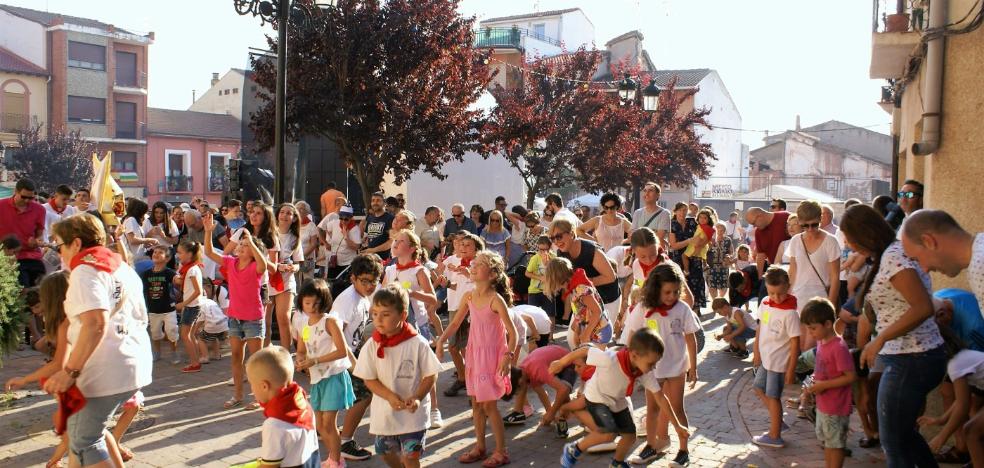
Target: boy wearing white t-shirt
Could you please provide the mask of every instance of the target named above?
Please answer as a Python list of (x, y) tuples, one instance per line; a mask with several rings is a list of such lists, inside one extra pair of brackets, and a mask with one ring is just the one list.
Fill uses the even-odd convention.
[[(484, 243), (481, 238), (469, 233), (460, 233), (453, 240), (454, 255), (449, 257), (438, 267), (437, 275), (442, 276), (439, 280), (442, 285), (448, 287), (448, 297), (447, 302), (449, 314), (449, 323), (454, 319), (462, 298), (466, 292), (473, 290), (475, 286), (470, 276), (470, 265), (477, 252), (484, 249)], [(461, 352), (467, 345), (467, 339), (470, 321), (466, 318), (457, 331), (448, 341), (448, 350), (456, 369), (457, 377), (454, 384), (443, 392), (445, 396), (453, 397), (466, 387), (464, 379), (465, 373), (465, 367)]]
[(371, 401), (370, 433), (376, 436), (375, 450), (390, 467), (418, 468), (425, 445), (426, 431), (429, 427), (430, 402), (429, 393), (435, 384), (441, 365), (428, 343), (407, 323), (409, 297), (405, 290), (395, 285), (388, 285), (373, 294), (371, 313), (375, 330), (370, 341), (366, 342), (354, 369), (354, 374), (362, 379), (375, 396)]
[(716, 340), (726, 341), (729, 345), (728, 351), (734, 353), (740, 360), (748, 357), (747, 341), (755, 337), (758, 328), (758, 324), (748, 311), (731, 306), (727, 298), (721, 297), (715, 299), (712, 303), (712, 311), (726, 319), (726, 323), (721, 333), (715, 336)]
[(614, 441), (619, 436), (611, 467), (629, 467), (624, 461), (636, 439), (636, 427), (631, 413), (629, 398), (633, 392), (635, 383), (638, 378), (646, 389), (655, 393), (660, 410), (667, 413), (679, 437), (688, 439), (689, 431), (680, 424), (666, 397), (662, 394), (658, 381), (650, 372), (661, 358), (664, 351), (663, 343), (656, 331), (649, 328), (641, 328), (631, 336), (628, 346), (603, 349), (591, 347), (579, 348), (551, 364), (549, 369), (551, 373), (556, 374), (579, 359), (585, 359), (587, 366), (595, 366), (595, 372), (587, 382), (584, 391), (587, 408), (573, 412), (586, 424), (590, 432), (580, 441), (565, 444), (559, 464), (565, 468), (574, 466), (583, 452), (594, 446)]
[[(198, 338), (197, 345), (203, 363), (221, 359), (220, 344), (228, 339), (228, 318), (219, 303), (213, 300), (208, 295), (199, 299), (200, 313), (195, 325), (195, 334)], [(211, 287), (211, 283), (207, 283), (207, 290)]]
[(769, 267), (764, 277), (768, 294), (768, 298), (763, 301), (759, 308), (760, 325), (756, 335), (754, 350), (753, 366), (757, 367), (754, 384), (756, 393), (770, 412), (770, 428), (767, 433), (753, 437), (753, 444), (777, 448), (785, 446), (781, 437), (782, 415), (781, 398), (784, 384), (794, 384), (796, 363), (799, 353), (800, 321), (797, 312), (797, 299), (788, 293), (790, 286), (788, 273), (780, 267)]

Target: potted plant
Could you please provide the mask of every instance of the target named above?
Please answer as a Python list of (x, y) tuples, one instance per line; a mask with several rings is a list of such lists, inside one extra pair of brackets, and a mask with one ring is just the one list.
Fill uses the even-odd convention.
[(910, 20), (910, 16), (906, 12), (906, 0), (897, 0), (896, 13), (887, 15), (885, 19), (885, 32), (905, 32), (909, 30)]
[(0, 252), (0, 365), (2, 365), (2, 358), (17, 348), (23, 336), (25, 324), (23, 315), (24, 311), (23, 289), (18, 281), (19, 274), (15, 257), (8, 256)]

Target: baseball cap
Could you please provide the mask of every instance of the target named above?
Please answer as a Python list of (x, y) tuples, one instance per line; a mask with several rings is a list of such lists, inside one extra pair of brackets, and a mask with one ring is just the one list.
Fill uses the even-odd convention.
[(187, 211), (192, 209), (189, 203), (181, 203), (180, 206), (183, 209), (181, 210)]
[(351, 206), (347, 205), (344, 205), (340, 207), (339, 212), (339, 217), (347, 215), (348, 217), (352, 217), (354, 213), (354, 212)]

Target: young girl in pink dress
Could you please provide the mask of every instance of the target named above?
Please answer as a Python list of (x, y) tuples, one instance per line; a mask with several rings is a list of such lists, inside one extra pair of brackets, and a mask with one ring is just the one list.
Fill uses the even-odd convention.
[[(510, 390), (510, 367), (517, 338), (515, 328), (508, 314), (511, 299), (502, 258), (494, 252), (480, 251), (471, 266), (471, 275), (476, 289), (465, 294), (458, 312), (436, 344), (438, 358), (442, 358), (444, 341), (456, 331), (466, 316), (470, 316), (471, 323), (466, 351), (466, 393), (472, 398), (473, 418), (475, 428), (476, 446), (458, 458), (460, 463), (473, 463), (484, 459), (483, 467), (497, 467), (510, 463), (505, 444), (506, 439), (502, 418), (497, 408), (497, 401)], [(496, 445), (495, 451), (486, 459), (485, 428), (487, 420), (491, 426)]]

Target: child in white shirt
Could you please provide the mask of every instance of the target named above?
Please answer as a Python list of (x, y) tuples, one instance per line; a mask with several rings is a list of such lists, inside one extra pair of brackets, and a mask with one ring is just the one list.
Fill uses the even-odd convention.
[[(213, 294), (209, 294), (199, 299), (200, 312), (195, 325), (195, 334), (198, 338), (197, 343), (199, 354), (202, 358), (201, 362), (205, 363), (221, 359), (220, 344), (228, 339), (228, 318), (220, 304), (210, 298)], [(206, 282), (206, 291), (213, 288), (212, 283)]]
[(721, 297), (715, 299), (712, 303), (712, 310), (717, 314), (725, 318), (727, 322), (720, 334), (716, 335), (715, 339), (724, 341), (729, 344), (728, 352), (733, 352), (739, 359), (744, 359), (749, 356), (747, 341), (755, 337), (758, 328), (758, 324), (748, 311), (731, 306), (727, 298)]

